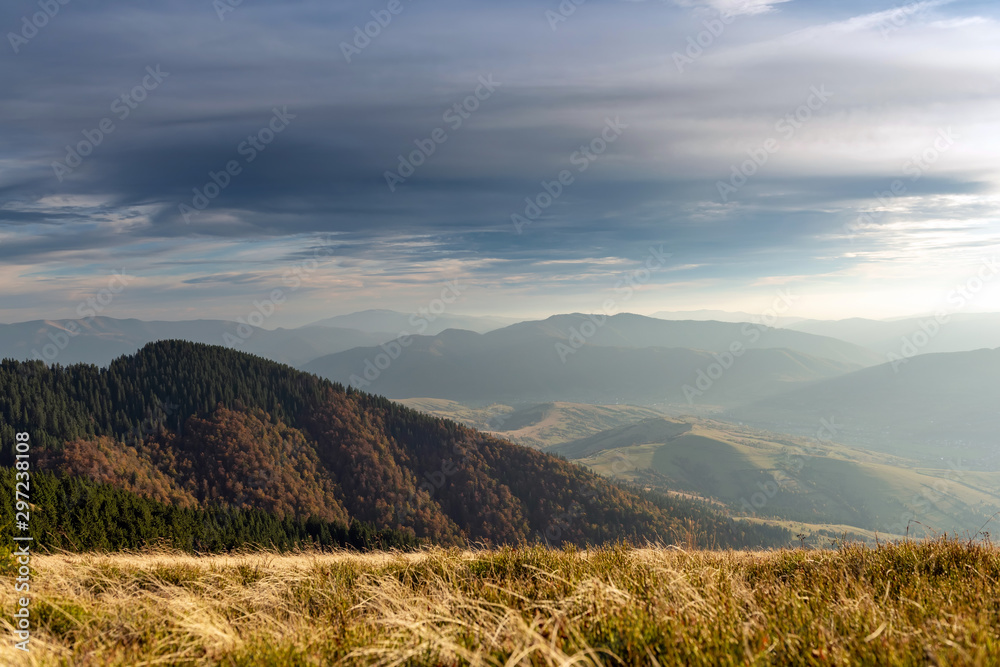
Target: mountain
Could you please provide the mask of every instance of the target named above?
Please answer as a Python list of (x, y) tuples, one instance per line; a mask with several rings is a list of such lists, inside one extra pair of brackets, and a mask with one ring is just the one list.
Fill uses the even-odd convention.
[(765, 326), (761, 324), (682, 320), (678, 321), (663, 320), (627, 313), (612, 316), (576, 314), (556, 315), (542, 321), (523, 322), (486, 334), (486, 338), (495, 346), (509, 345), (524, 340), (541, 337), (562, 340), (569, 344), (582, 344), (623, 348), (646, 348), (651, 347), (684, 348), (719, 353), (729, 352), (736, 343), (746, 349), (787, 349), (802, 354), (860, 366), (880, 364), (884, 359), (863, 347), (828, 337)]
[(497, 404), (478, 408), (443, 399), (415, 398), (399, 400), (401, 404), (426, 413), (460, 422), (474, 428), (494, 432), (513, 442), (545, 450), (557, 444), (585, 437), (620, 425), (662, 416), (658, 411), (644, 407), (625, 405), (596, 405), (560, 402), (555, 402), (519, 407)]
[[(879, 360), (874, 353), (847, 343), (803, 333), (718, 322), (669, 322), (633, 315), (616, 315), (599, 326), (583, 315), (564, 315), (537, 322), (521, 323), (485, 334), (450, 329), (434, 337), (416, 336), (378, 348), (359, 348), (317, 359), (302, 368), (325, 377), (396, 398), (426, 397), (464, 402), (518, 404), (558, 402), (652, 405), (733, 405), (783, 391), (799, 384), (837, 376)], [(738, 356), (727, 351), (739, 343)]]
[(596, 543), (618, 540), (695, 540), (704, 545), (772, 544), (788, 537), (784, 531), (730, 519), (702, 505), (615, 485), (562, 459), (510, 443), (448, 421), (426, 416), (377, 396), (350, 390), (288, 367), (227, 348), (176, 341), (151, 343), (135, 354), (117, 359), (104, 369), (89, 365), (47, 367), (39, 362), (4, 361), (0, 366), (0, 464), (11, 466), (15, 431), (29, 430), (34, 454), (44, 470), (105, 484), (168, 506), (262, 511), (285, 521), (318, 521), (337, 526), (360, 522), (379, 530), (443, 544), (548, 542)]
[(691, 424), (662, 418), (652, 418), (610, 429), (589, 437), (561, 444), (552, 448), (552, 452), (565, 456), (570, 459), (582, 459), (603, 451), (653, 442), (666, 442), (691, 431)]
[(832, 321), (818, 320), (806, 320), (784, 325), (788, 329), (836, 338), (869, 348), (883, 355), (883, 361), (891, 352), (899, 357), (930, 353), (971, 351), (979, 349), (1000, 347), (1000, 313), (954, 313), (940, 320), (932, 316), (884, 321), (859, 318)]
[(312, 324), (316, 326), (327, 326), (353, 329), (369, 332), (393, 332), (397, 335), (410, 334), (434, 335), (448, 329), (462, 329), (483, 333), (513, 324), (519, 320), (511, 318), (484, 316), (466, 316), (443, 313), (435, 316), (432, 312), (402, 313), (397, 311), (373, 309), (327, 318)]
[(518, 443), (536, 446), (549, 452), (555, 444), (578, 439), (612, 428), (644, 419), (656, 418), (662, 416), (656, 411), (648, 408), (626, 405), (593, 405), (558, 402), (551, 402), (519, 409), (497, 420), (497, 431), (504, 437)]
[(147, 343), (159, 340), (176, 339), (209, 344), (222, 344), (284, 363), (298, 365), (320, 356), (364, 345), (374, 345), (393, 339), (397, 333), (383, 334), (327, 327), (309, 327), (269, 330), (240, 323), (220, 320), (168, 321), (148, 321), (96, 317), (80, 320), (49, 320), (0, 325), (0, 358), (27, 360), (37, 358), (50, 363), (68, 364), (87, 363), (105, 366), (117, 357), (135, 352)]
[(1000, 382), (1000, 349), (918, 355), (904, 362), (887, 363), (758, 401), (729, 412), (730, 418), (789, 432), (815, 433), (823, 419), (836, 425), (836, 440), (862, 445), (873, 450), (932, 460), (964, 460), (966, 465), (1000, 469), (997, 435), (1000, 431)]
[[(909, 461), (845, 447), (824, 439), (791, 437), (704, 419), (681, 422), (664, 419), (650, 419), (556, 446), (550, 450), (610, 477), (706, 499), (747, 515), (825, 526), (836, 534), (845, 527), (884, 534), (927, 534), (941, 532), (974, 534), (1000, 508), (1000, 473), (957, 471), (947, 465), (917, 465)], [(913, 518), (920, 524), (908, 525)]]
[[(680, 320), (713, 321), (736, 323), (742, 323), (760, 321), (762, 315), (739, 311), (729, 311), (705, 309), (686, 311), (660, 311), (652, 314), (651, 317), (666, 320)], [(801, 318), (789, 317), (779, 317), (773, 324), (777, 326), (784, 326), (801, 320)]]

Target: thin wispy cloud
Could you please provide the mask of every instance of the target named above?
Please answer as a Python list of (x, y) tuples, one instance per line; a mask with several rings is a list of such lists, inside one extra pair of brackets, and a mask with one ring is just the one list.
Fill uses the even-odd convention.
[[(372, 16), (365, 5), (243, 3), (221, 22), (210, 6), (192, 0), (164, 6), (71, 5), (17, 52), (0, 59), (5, 94), (0, 103), (0, 256), (6, 267), (1, 319), (12, 321), (51, 316), (72, 306), (72, 299), (36, 288), (48, 277), (85, 294), (109, 271), (133, 266), (144, 275), (119, 302), (120, 315), (155, 317), (181, 310), (224, 315), (234, 299), (248, 300), (320, 238), (334, 238), (337, 260), (315, 274), (314, 284), (343, 292), (297, 300), (280, 314), (291, 321), (380, 304), (406, 311), (449, 272), (468, 281), (477, 312), (541, 314), (593, 302), (614, 272), (640, 261), (651, 245), (668, 248), (688, 278), (685, 307), (742, 308), (761, 299), (755, 280), (775, 275), (822, 276), (908, 252), (888, 231), (911, 220), (912, 248), (934, 248), (941, 266), (961, 267), (963, 243), (986, 241), (997, 220), (1000, 81), (992, 64), (1000, 58), (996, 9), (988, 4), (931, 0), (898, 7), (808, 2), (586, 2), (553, 31), (537, 4), (445, 3), (407, 8), (347, 63), (341, 49)], [(658, 273), (629, 307), (664, 310), (677, 296), (678, 268)], [(171, 74), (121, 120), (111, 106), (157, 66)], [(90, 138), (106, 116), (116, 125), (61, 181), (53, 166)], [(295, 118), (248, 162), (248, 142), (284, 107)], [(959, 137), (912, 181), (910, 167), (948, 127)], [(922, 224), (965, 217), (979, 226), (953, 229), (950, 243)], [(387, 188), (385, 174), (411, 159), (421, 162), (394, 192)], [(715, 35), (705, 25), (723, 9), (737, 17)], [(23, 12), (12, 5), (0, 10), (0, 26), (18, 26)], [(474, 98), (482, 76), (501, 83), (487, 99)], [(600, 135), (614, 119), (625, 125), (619, 139), (609, 144)], [(899, 178), (907, 189), (886, 204), (877, 197)], [(866, 289), (861, 279), (844, 272), (844, 293)], [(518, 235), (510, 219), (527, 211), (534, 220)], [(885, 215), (846, 232), (862, 213), (875, 210)], [(696, 57), (680, 72), (674, 55), (689, 51)], [(899, 289), (918, 289), (909, 274), (898, 273)], [(772, 139), (765, 163), (746, 165)], [(724, 201), (718, 183), (741, 183)], [(924, 285), (946, 278), (945, 268), (921, 279)], [(187, 221), (180, 207), (206, 203)], [(832, 93), (821, 105), (811, 95), (820, 88)], [(437, 128), (448, 134), (442, 143), (430, 138)], [(238, 175), (222, 174), (235, 159)], [(564, 170), (573, 182), (557, 183)]]
[(719, 13), (723, 13), (733, 16), (766, 14), (774, 10), (776, 6), (792, 0), (676, 0), (678, 5), (684, 7), (707, 7)]

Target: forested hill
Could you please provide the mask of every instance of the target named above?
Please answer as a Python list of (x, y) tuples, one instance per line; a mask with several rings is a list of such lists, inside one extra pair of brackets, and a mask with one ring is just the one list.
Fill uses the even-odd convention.
[(279, 364), (222, 347), (175, 341), (151, 343), (135, 354), (117, 359), (106, 369), (84, 365), (47, 368), (39, 362), (4, 361), (0, 366), (0, 422), (3, 465), (10, 466), (15, 431), (29, 431), (41, 469), (108, 484), (167, 506), (196, 510), (212, 507), (261, 510), (280, 519), (313, 519), (340, 525), (361, 522), (445, 544), (534, 542), (589, 544), (615, 540), (693, 541), (701, 546), (763, 546), (787, 542), (787, 531), (734, 521), (702, 505), (616, 486), (564, 460), (479, 433), (450, 421), (429, 417), (381, 398), (348, 389)]

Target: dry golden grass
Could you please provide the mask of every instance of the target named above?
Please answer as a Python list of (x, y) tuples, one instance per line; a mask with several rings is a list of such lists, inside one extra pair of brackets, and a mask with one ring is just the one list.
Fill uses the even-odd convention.
[[(1000, 665), (1000, 551), (988, 546), (941, 540), (870, 548), (852, 544), (835, 551), (721, 552), (613, 547), (583, 552), (527, 548), (472, 551), (431, 549), (414, 554), (252, 554), (200, 557), (174, 553), (45, 556), (36, 558), (32, 599), (32, 652), (25, 655), (7, 638), (0, 647), (0, 664), (7, 665), (382, 665), (785, 665), (789, 664)], [(3, 596), (2, 621), (9, 633), (14, 594), (11, 582), (3, 581), (12, 593)]]

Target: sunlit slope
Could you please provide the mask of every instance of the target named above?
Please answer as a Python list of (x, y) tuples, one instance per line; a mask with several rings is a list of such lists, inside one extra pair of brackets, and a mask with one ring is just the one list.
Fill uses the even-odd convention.
[(923, 355), (858, 371), (764, 399), (730, 411), (729, 418), (773, 429), (798, 433), (812, 433), (821, 419), (834, 420), (838, 429), (837, 439), (870, 449), (923, 460), (931, 466), (950, 458), (963, 458), (969, 467), (997, 470), (1000, 466), (1000, 349)]
[(473, 407), (465, 405), (459, 402), (446, 399), (426, 398), (411, 398), (394, 401), (407, 407), (436, 417), (453, 420), (475, 429), (487, 431), (493, 430), (504, 418), (515, 410), (512, 406), (500, 404), (495, 404), (484, 407)]
[(712, 422), (696, 422), (685, 432), (670, 420), (659, 420), (617, 429), (552, 448), (604, 475), (717, 501), (749, 516), (768, 517), (819, 524), (841, 524), (872, 531), (902, 533), (910, 523), (910, 534), (934, 531), (976, 531), (989, 516), (1000, 509), (1000, 473), (969, 472), (957, 467), (916, 468), (904, 460), (874, 455), (827, 442), (771, 435)]
[(517, 408), (508, 405), (496, 404), (481, 408), (470, 407), (454, 401), (441, 399), (415, 398), (397, 401), (408, 407), (439, 417), (451, 419), (481, 430), (490, 431), (517, 443), (542, 449), (546, 449), (562, 443), (586, 437), (609, 429), (647, 419), (662, 417), (661, 413), (654, 409), (628, 405), (598, 405), (555, 402), (531, 405)]
[(641, 421), (609, 430), (584, 439), (564, 443), (554, 446), (551, 451), (573, 459), (585, 458), (609, 449), (626, 447), (655, 442), (670, 442), (691, 431), (691, 424), (660, 417)]

